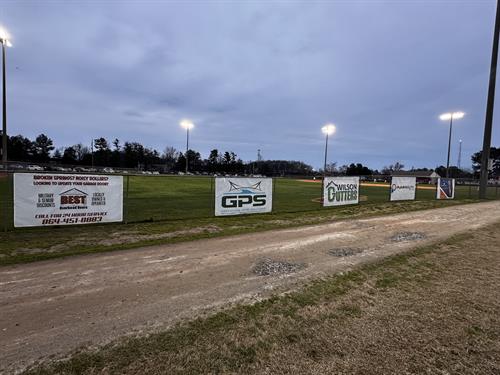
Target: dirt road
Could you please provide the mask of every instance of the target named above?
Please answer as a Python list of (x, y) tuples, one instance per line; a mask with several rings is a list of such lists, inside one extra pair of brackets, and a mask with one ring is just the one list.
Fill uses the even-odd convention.
[[(161, 329), (174, 322), (229, 303), (257, 299), (274, 292), (288, 289), (303, 280), (348, 269), (356, 264), (397, 253), (427, 242), (448, 237), (459, 232), (499, 220), (500, 202), (487, 202), (376, 218), (347, 221), (305, 227), (146, 248), (0, 268), (0, 370), (6, 373), (21, 369), (35, 360), (53, 355), (60, 356), (81, 346), (102, 344), (127, 334), (150, 332)], [(295, 273), (279, 276), (257, 276), (252, 271), (253, 265), (263, 258), (268, 258), (304, 264), (305, 268)], [(411, 241), (396, 242), (390, 237), (406, 231), (423, 233), (427, 238)], [(345, 247), (363, 251), (349, 257), (336, 257), (329, 254), (329, 250)]]

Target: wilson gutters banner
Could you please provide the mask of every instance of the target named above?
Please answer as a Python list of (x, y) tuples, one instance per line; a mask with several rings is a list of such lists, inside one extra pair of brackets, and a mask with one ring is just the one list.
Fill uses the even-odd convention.
[(269, 178), (216, 178), (215, 183), (215, 216), (221, 216), (247, 214), (272, 212), (273, 185), (272, 187), (273, 180)]
[(438, 178), (437, 187), (437, 199), (454, 199), (455, 191), (455, 179), (447, 178)]
[(326, 177), (324, 181), (323, 206), (335, 206), (353, 204), (357, 204), (359, 201), (359, 177)]
[(111, 222), (120, 222), (123, 218), (123, 176), (88, 175), (70, 174), (50, 174), (14, 173), (14, 227), (21, 227), (84, 224)]
[(410, 200), (414, 200), (416, 195), (416, 177), (392, 177), (390, 191), (390, 201)]

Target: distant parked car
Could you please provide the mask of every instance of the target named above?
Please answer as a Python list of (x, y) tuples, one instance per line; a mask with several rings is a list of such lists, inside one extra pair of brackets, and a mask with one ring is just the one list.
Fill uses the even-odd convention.
[(42, 171), (44, 170), (41, 166), (35, 165), (28, 165), (27, 170), (32, 171)]
[[(69, 172), (73, 170), (71, 168), (63, 167), (54, 167), (53, 170), (58, 171), (65, 172)], [(76, 168), (75, 169), (76, 171)]]
[(96, 171), (90, 168), (81, 167), (77, 167), (73, 169), (75, 170), (73, 171), (82, 172), (87, 172)]
[(158, 171), (153, 171), (152, 174), (155, 175), (160, 175), (160, 172)]
[(102, 171), (105, 173), (113, 173), (115, 172), (112, 168), (108, 167), (105, 168), (104, 167)]
[(24, 165), (18, 164), (13, 164), (9, 165), (9, 168), (14, 170), (23, 169), (25, 168)]

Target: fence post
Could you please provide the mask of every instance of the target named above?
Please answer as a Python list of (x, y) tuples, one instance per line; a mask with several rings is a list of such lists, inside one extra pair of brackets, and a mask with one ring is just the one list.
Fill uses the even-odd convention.
[(6, 180), (6, 190), (5, 199), (2, 199), (1, 203), (2, 207), (2, 216), (3, 226), (4, 232), (7, 232), (7, 202), (8, 198), (10, 201), (9, 186), (10, 182), (8, 173), (7, 172), (5, 176)]
[(468, 198), (470, 199), (472, 198), (471, 189), (472, 184), (469, 180), (469, 193)]
[(129, 177), (131, 177), (127, 175), (126, 178), (126, 183), (125, 202), (125, 224), (128, 224), (128, 220), (129, 204), (128, 198), (129, 194)]
[(210, 217), (214, 217), (216, 216), (215, 213), (216, 199), (214, 189), (215, 191), (215, 184), (216, 178), (217, 177), (213, 176), (211, 178), (211, 200), (212, 204), (211, 206), (212, 214), (208, 216)]
[(276, 202), (277, 202), (275, 193), (276, 189), (275, 187), (276, 183), (276, 180), (273, 176), (272, 179), (272, 208), (271, 212), (275, 212), (276, 206)]
[[(13, 174), (6, 172), (6, 199), (2, 199), (2, 209), (4, 232), (8, 232), (9, 212), (9, 208), (14, 206), (13, 197), (14, 192), (13, 185)], [(12, 213), (13, 215), (13, 210)]]
[(320, 198), (319, 200), (320, 208), (322, 208), (324, 204), (324, 199), (325, 199), (324, 195), (325, 185), (325, 180), (326, 176), (323, 176), (322, 178), (321, 185)]

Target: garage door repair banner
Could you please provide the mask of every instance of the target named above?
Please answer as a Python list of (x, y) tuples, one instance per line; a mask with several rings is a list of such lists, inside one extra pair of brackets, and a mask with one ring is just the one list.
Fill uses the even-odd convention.
[(222, 216), (271, 212), (272, 208), (272, 194), (273, 192), (272, 179), (268, 178), (216, 178), (215, 187), (215, 216)]
[(351, 204), (357, 204), (359, 201), (359, 177), (326, 177), (324, 181), (323, 206), (335, 206)]
[(416, 195), (416, 177), (392, 177), (390, 195), (390, 201), (410, 200), (414, 200)]
[(455, 191), (455, 179), (445, 178), (438, 178), (437, 187), (437, 199), (454, 199)]
[(70, 174), (48, 174), (14, 173), (14, 227), (22, 227), (81, 224), (85, 224), (123, 221), (123, 176), (86, 175)]

